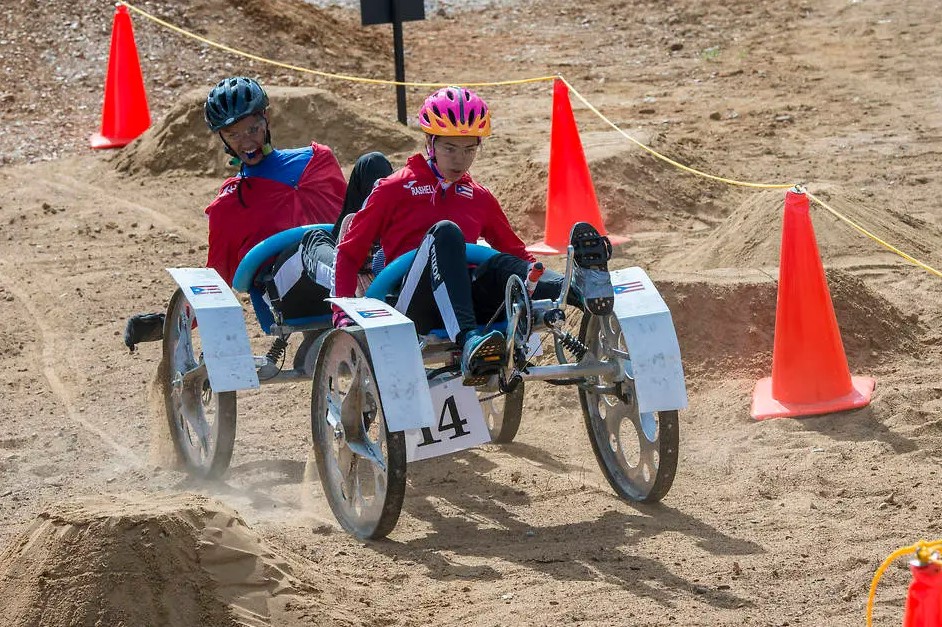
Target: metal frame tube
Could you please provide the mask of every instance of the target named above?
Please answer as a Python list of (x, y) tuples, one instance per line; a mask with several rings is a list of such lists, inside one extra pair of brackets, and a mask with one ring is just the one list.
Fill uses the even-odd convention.
[(581, 378), (591, 376), (599, 376), (610, 375), (616, 378), (619, 373), (619, 365), (617, 361), (611, 362), (597, 362), (529, 367), (526, 372), (519, 373), (523, 380), (539, 380)]

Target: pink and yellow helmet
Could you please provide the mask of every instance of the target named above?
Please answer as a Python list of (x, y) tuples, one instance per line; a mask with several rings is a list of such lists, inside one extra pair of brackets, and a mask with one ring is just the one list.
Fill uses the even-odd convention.
[(418, 114), (419, 125), (425, 133), (437, 136), (465, 136), (482, 138), (491, 135), (491, 125), (489, 108), (485, 101), (470, 89), (454, 86), (450, 86), (438, 90), (427, 97)]

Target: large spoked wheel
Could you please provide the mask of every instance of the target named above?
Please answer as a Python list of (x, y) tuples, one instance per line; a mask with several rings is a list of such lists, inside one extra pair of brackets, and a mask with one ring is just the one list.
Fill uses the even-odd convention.
[(518, 431), (522, 416), (524, 396), (524, 382), (519, 382), (512, 392), (500, 394), (496, 381), (496, 377), (492, 377), (495, 381), (494, 385), (482, 386), (477, 389), (479, 399), (490, 434), (493, 443), (504, 444), (512, 442)]
[(332, 332), (325, 338), (315, 366), (312, 395), (312, 431), (318, 470), (327, 500), (336, 518), (344, 529), (361, 539), (381, 538), (389, 534), (397, 523), (404, 498), (406, 481), (406, 458), (404, 433), (387, 431), (380, 397), (363, 332), (338, 330)]
[(161, 375), (167, 418), (176, 453), (188, 473), (193, 476), (206, 479), (217, 478), (228, 469), (234, 446), (237, 413), (235, 392), (216, 393), (212, 390), (203, 358), (198, 331), (195, 325), (195, 314), (179, 288), (171, 299), (165, 321), (163, 343), (163, 360)]
[[(675, 475), (678, 457), (679, 431), (677, 410), (640, 414), (633, 379), (617, 383), (610, 377), (591, 377), (579, 392), (586, 425), (594, 453), (608, 482), (621, 498), (644, 502), (657, 502), (669, 491)], [(595, 358), (605, 362), (612, 359), (611, 347), (627, 352), (626, 343), (615, 315), (597, 316), (586, 313), (583, 319), (579, 337)]]

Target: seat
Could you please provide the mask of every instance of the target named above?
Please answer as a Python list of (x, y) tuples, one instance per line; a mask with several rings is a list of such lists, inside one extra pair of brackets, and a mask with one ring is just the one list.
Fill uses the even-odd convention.
[[(240, 262), (233, 279), (232, 286), (235, 291), (249, 294), (260, 328), (267, 334), (271, 334), (271, 327), (276, 322), (270, 305), (256, 279), (263, 271), (267, 270), (274, 258), (287, 248), (298, 245), (309, 230), (316, 228), (331, 230), (333, 225), (317, 224), (292, 228), (273, 235), (255, 245)], [(402, 255), (380, 271), (371, 282), (363, 295), (385, 301), (387, 296), (395, 292), (408, 271), (418, 250), (412, 250)], [(311, 329), (328, 327), (331, 323), (331, 315), (322, 315), (285, 319), (282, 324), (299, 329)], [(466, 253), (468, 264), (479, 265), (499, 252), (492, 248), (475, 244), (466, 244)], [(445, 341), (449, 337), (444, 329), (434, 329), (428, 334)], [(493, 326), (500, 329), (501, 323)]]
[[(364, 295), (381, 300), (385, 302), (388, 295), (393, 294), (399, 286), (409, 269), (417, 253), (417, 248), (398, 257), (375, 276)], [(466, 244), (466, 257), (469, 265), (479, 265), (499, 253), (492, 248), (475, 244)], [(434, 329), (428, 334), (445, 341), (448, 337), (447, 331), (442, 329)], [(506, 323), (499, 323), (491, 327), (500, 330)]]
[[(267, 334), (271, 334), (271, 328), (275, 321), (269, 302), (264, 295), (264, 291), (256, 279), (260, 274), (268, 269), (275, 257), (287, 248), (299, 245), (306, 232), (318, 228), (329, 231), (333, 228), (333, 224), (315, 224), (297, 227), (277, 233), (256, 244), (242, 259), (233, 277), (232, 288), (236, 291), (249, 294), (257, 319), (263, 331)], [(313, 316), (299, 317), (284, 320), (282, 324), (297, 328), (320, 328), (330, 326), (330, 314)]]

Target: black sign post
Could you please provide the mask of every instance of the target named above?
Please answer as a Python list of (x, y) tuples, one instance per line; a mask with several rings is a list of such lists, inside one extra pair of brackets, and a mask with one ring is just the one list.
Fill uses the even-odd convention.
[[(361, 19), (364, 26), (378, 24), (393, 23), (394, 58), (395, 66), (395, 80), (400, 83), (405, 82), (404, 54), (403, 44), (402, 21), (425, 20), (424, 0), (361, 0)], [(403, 125), (407, 124), (406, 96), (404, 85), (396, 85), (398, 120)]]

